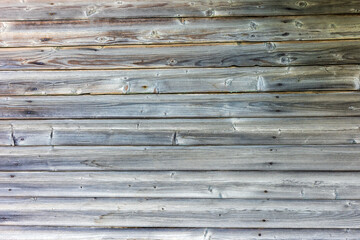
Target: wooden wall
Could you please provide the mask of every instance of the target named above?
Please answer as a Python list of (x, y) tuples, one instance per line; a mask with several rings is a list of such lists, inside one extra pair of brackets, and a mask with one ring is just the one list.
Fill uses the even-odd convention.
[(360, 24), (360, 2), (355, 0), (200, 0), (196, 1), (178, 0), (56, 0), (1, 0), (0, 8), (0, 238), (8, 240), (134, 240), (163, 240), (298, 239), (359, 239), (360, 233)]

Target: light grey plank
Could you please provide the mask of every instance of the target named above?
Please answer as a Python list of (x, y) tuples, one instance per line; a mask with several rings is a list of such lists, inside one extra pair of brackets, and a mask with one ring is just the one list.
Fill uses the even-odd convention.
[(257, 170), (274, 171), (278, 170), (297, 171), (360, 171), (360, 147), (356, 145), (328, 146), (321, 145), (307, 146), (274, 145), (273, 146), (178, 146), (152, 147), (154, 146), (137, 147), (133, 146), (107, 147), (96, 146), (86, 147), (0, 147), (0, 171), (7, 171), (91, 171), (128, 170), (232, 170)]
[(128, 227), (196, 227), (248, 228), (357, 228), (359, 224), (359, 201), (339, 200), (258, 200), (218, 199), (175, 199), (102, 198), (0, 198), (1, 226), (17, 225), (40, 226), (67, 226)]
[(359, 13), (359, 9), (358, 2), (353, 0), (346, 0), (340, 1), (330, 0), (311, 0), (303, 1), (291, 0), (287, 1), (267, 0), (260, 1), (246, 0), (233, 1), (219, 0), (210, 2), (203, 0), (191, 2), (184, 0), (156, 0), (150, 1), (146, 0), (132, 1), (128, 0), (124, 1), (118, 1), (106, 0), (98, 1), (92, 0), (88, 1), (76, 0), (71, 1), (65, 0), (59, 0), (52, 2), (44, 0), (20, 1), (2, 0), (0, 6), (1, 19), (11, 20), (34, 19), (48, 20), (51, 19), (83, 19), (104, 18), (171, 17), (192, 16), (201, 17), (226, 16), (241, 16), (254, 15), (258, 16), (277, 15), (298, 15), (321, 14), (336, 14)]
[(199, 119), (167, 119), (145, 120), (53, 120), (0, 121), (0, 128), (4, 133), (4, 145), (22, 146), (55, 145), (152, 145), (256, 145), (266, 144), (270, 145), (285, 144), (305, 145), (318, 144), (356, 144), (360, 142), (359, 135), (360, 117), (352, 118), (263, 118)]
[(123, 228), (119, 229), (111, 228), (87, 228), (49, 227), (34, 227), (0, 226), (0, 235), (9, 240), (98, 240), (110, 239), (125, 240), (135, 239), (140, 240), (200, 240), (208, 239), (217, 240), (232, 240), (236, 239), (241, 240), (261, 240), (271, 240), (275, 239), (280, 240), (340, 240), (345, 238), (348, 240), (357, 240), (360, 233), (359, 229), (230, 229), (208, 228), (203, 229), (199, 228), (176, 228), (171, 229), (167, 228)]
[(105, 46), (59, 47), (17, 48), (0, 48), (0, 70), (49, 69), (109, 69), (132, 68), (159, 68), (182, 67), (222, 67), (245, 66), (282, 66), (315, 65), (358, 64), (360, 60), (360, 40), (343, 40), (339, 41), (301, 41), (254, 43), (240, 43), (186, 44), (160, 45)]
[(0, 71), (0, 95), (49, 95), (66, 94), (70, 95), (89, 94), (123, 94), (146, 93), (175, 93), (246, 92), (287, 91), (328, 90), (360, 90), (360, 69), (358, 65), (344, 65), (342, 66), (331, 66), (321, 67), (317, 66), (283, 67), (250, 67), (238, 68), (166, 69), (141, 69), (137, 70), (79, 71)]
[(360, 173), (356, 172), (308, 172), (232, 171), (142, 171), (119, 172), (110, 171), (106, 172), (0, 172), (0, 197), (7, 197), (123, 197), (130, 198), (135, 197), (158, 198), (227, 198), (260, 199), (268, 198), (275, 199), (344, 199), (360, 199), (360, 185), (359, 181)]
[(59, 119), (74, 118), (181, 118), (204, 117), (291, 117), (350, 116), (360, 116), (360, 92), (332, 92), (330, 93), (291, 93), (281, 94), (275, 93), (243, 94), (197, 94), (185, 95), (179, 94), (163, 95), (115, 95), (93, 96), (28, 96), (0, 97), (0, 119), (30, 119), (39, 118), (48, 119), (55, 118)]
[(313, 16), (250, 18), (164, 18), (107, 20), (75, 21), (27, 21), (5, 22), (0, 23), (3, 29), (0, 36), (0, 45), (6, 47), (43, 46), (61, 46), (94, 45), (170, 43), (203, 42), (250, 41), (316, 40), (337, 39), (355, 39), (360, 37), (358, 30), (360, 26), (359, 16), (353, 15), (332, 16), (326, 15), (324, 16)]

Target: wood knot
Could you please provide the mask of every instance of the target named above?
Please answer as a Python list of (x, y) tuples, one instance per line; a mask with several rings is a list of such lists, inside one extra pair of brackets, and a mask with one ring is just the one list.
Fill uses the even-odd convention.
[(168, 65), (173, 66), (177, 64), (178, 63), (176, 59), (169, 59), (167, 62)]
[(296, 60), (296, 58), (286, 57), (288, 56), (284, 56), (280, 58), (280, 60), (281, 64), (285, 64), (285, 65), (289, 64), (295, 60)]
[(93, 15), (97, 13), (97, 9), (96, 6), (91, 6), (87, 8), (85, 12), (85, 15), (88, 17)]
[(8, 28), (7, 27), (6, 23), (0, 23), (0, 34), (2, 32), (6, 32), (4, 31)]
[(266, 49), (270, 51), (272, 51), (276, 49), (276, 44), (271, 42), (267, 42), (266, 44), (265, 42)]
[(300, 1), (296, 3), (296, 5), (302, 8), (304, 8), (308, 6), (308, 3), (305, 1)]
[(43, 37), (45, 38), (40, 38), (41, 43), (42, 42), (46, 42), (51, 40), (51, 38), (49, 38)]
[(153, 30), (154, 31), (151, 31), (150, 35), (154, 38), (160, 38), (159, 33), (157, 31)]
[(95, 41), (102, 43), (108, 43), (112, 41), (115, 41), (115, 38), (113, 37), (104, 36), (100, 36), (100, 37), (95, 38)]
[(209, 9), (205, 11), (205, 16), (210, 17), (214, 16), (215, 15), (215, 11), (213, 9)]
[(303, 23), (299, 21), (295, 21), (295, 26), (298, 28), (302, 28), (303, 27)]
[(257, 28), (257, 24), (254, 22), (250, 22), (249, 26), (250, 24), (250, 27), (251, 30), (256, 30)]

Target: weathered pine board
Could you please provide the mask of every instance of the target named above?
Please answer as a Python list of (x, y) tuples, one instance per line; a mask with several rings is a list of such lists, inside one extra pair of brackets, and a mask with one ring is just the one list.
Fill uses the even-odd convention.
[(359, 229), (238, 229), (202, 228), (135, 228), (105, 228), (53, 227), (0, 226), (0, 233), (6, 240), (98, 240), (110, 239), (123, 240), (129, 240), (129, 235), (131, 239), (144, 240), (177, 240), (181, 239), (186, 240), (235, 240), (246, 240), (250, 239), (255, 240), (271, 240), (275, 239), (280, 240), (335, 240), (345, 239), (350, 240), (357, 240), (360, 233)]
[(255, 170), (274, 171), (278, 170), (291, 171), (360, 171), (360, 146), (354, 145), (348, 145), (334, 146), (330, 145), (312, 146), (306, 145), (300, 146), (275, 145), (271, 146), (189, 146), (185, 147), (175, 146), (156, 147), (152, 146), (138, 147), (133, 146), (107, 147), (102, 146), (80, 147), (57, 146), (53, 147), (0, 147), (0, 171), (114, 171), (119, 170), (126, 171), (183, 170)]
[(149, 93), (175, 93), (244, 92), (289, 91), (324, 90), (360, 90), (360, 67), (356, 65), (343, 65), (341, 66), (327, 66), (265, 67), (221, 68), (212, 68), (162, 69), (154, 69), (91, 71), (82, 70), (56, 71), (0, 71), (0, 95), (68, 95), (91, 94), (126, 94)]
[(39, 226), (55, 226), (120, 227), (192, 227), (251, 228), (358, 228), (360, 222), (359, 201), (353, 200), (272, 200), (208, 199), (179, 199), (117, 198), (0, 198), (0, 205), (1, 225), (6, 226), (16, 225)]
[(225, 0), (210, 1), (202, 0), (190, 2), (186, 0), (155, 0), (151, 1), (147, 0), (130, 1), (130, 0), (123, 1), (103, 0), (99, 1), (93, 0), (86, 1), (78, 0), (60, 0), (52, 2), (44, 0), (21, 1), (3, 0), (0, 5), (1, 20), (33, 20), (39, 19), (43, 20), (64, 19), (114, 18), (167, 17), (195, 16), (200, 17), (227, 16), (253, 16), (286, 15), (335, 14), (360, 13), (358, 2), (355, 0), (346, 0), (342, 1), (330, 0), (311, 0), (303, 1), (291, 0), (287, 1), (269, 0), (256, 1), (250, 0), (229, 1)]
[(287, 93), (283, 94), (275, 93), (214, 94), (190, 94), (132, 95), (91, 95), (75, 96), (22, 96), (0, 97), (0, 119), (29, 119), (40, 118), (47, 119), (56, 118), (60, 119), (73, 118), (161, 118), (224, 117), (283, 117), (316, 116), (360, 116), (360, 92), (297, 93)]
[(0, 70), (7, 70), (66, 69), (110, 69), (133, 68), (158, 68), (181, 67), (222, 67), (245, 66), (281, 66), (314, 65), (355, 64), (360, 63), (360, 40), (343, 40), (339, 41), (297, 41), (254, 43), (247, 42), (229, 43), (195, 44), (151, 45), (109, 46), (58, 47), (18, 48), (0, 48)]
[(227, 198), (260, 199), (268, 198), (273, 199), (332, 199), (339, 200), (360, 199), (360, 172), (297, 172), (251, 171), (129, 171), (108, 171), (106, 172), (0, 172), (0, 197), (116, 197), (131, 198), (135, 197), (158, 198)]
[(253, 118), (231, 119), (169, 119), (147, 120), (54, 120), (42, 121), (38, 120), (32, 121), (0, 121), (1, 145), (8, 146), (71, 145), (83, 146), (100, 145), (214, 145), (259, 145), (264, 144), (268, 145), (287, 144), (301, 145), (322, 144), (356, 144), (360, 142), (359, 135), (360, 118)]
[(139, 19), (121, 19), (91, 20), (85, 21), (81, 20), (63, 21), (26, 21), (0, 22), (0, 46), (7, 47), (40, 46), (61, 46), (94, 45), (135, 44), (205, 42), (248, 41), (278, 41), (301, 40), (348, 39), (355, 39), (360, 37), (358, 30), (360, 26), (359, 15), (341, 15), (337, 16), (298, 16), (247, 18), (161, 18)]

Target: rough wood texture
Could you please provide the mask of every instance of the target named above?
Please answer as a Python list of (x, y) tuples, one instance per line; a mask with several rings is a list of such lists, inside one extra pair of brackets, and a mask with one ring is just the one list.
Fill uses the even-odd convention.
[(269, 146), (190, 146), (185, 147), (175, 146), (156, 147), (152, 146), (139, 147), (127, 146), (116, 147), (112, 146), (106, 147), (96, 146), (86, 147), (63, 147), (59, 146), (51, 147), (0, 147), (0, 171), (92, 171), (141, 170), (145, 171), (177, 170), (257, 170), (274, 171), (278, 170), (293, 171), (360, 171), (360, 146), (354, 145), (328, 146), (330, 145), (303, 146), (271, 145)]
[(158, 68), (181, 67), (221, 67), (244, 66), (281, 66), (314, 65), (358, 64), (360, 60), (360, 40), (345, 40), (341, 41), (322, 41), (282, 42), (250, 43), (194, 44), (196, 45), (185, 44), (163, 45), (117, 46), (52, 47), (30, 48), (0, 48), (0, 70), (51, 69), (108, 69), (131, 68)]
[(56, 1), (34, 0), (2, 0), (0, 7), (0, 238), (8, 240), (103, 240), (107, 239), (130, 240), (234, 240), (263, 239), (298, 240), (359, 239), (360, 233), (360, 32), (360, 1), (348, 0), (202, 0), (190, 2), (183, 0), (60, 0)]
[(117, 172), (110, 171), (106, 172), (0, 172), (0, 197), (99, 197), (128, 197), (161, 198), (225, 198), (260, 199), (266, 198), (277, 199), (344, 199), (360, 199), (360, 185), (359, 181), (360, 173), (326, 172), (269, 172), (249, 171), (243, 172), (229, 171), (145, 171)]
[(110, 239), (123, 240), (129, 240), (129, 235), (131, 239), (144, 240), (202, 240), (206, 239), (217, 240), (246, 240), (250, 239), (255, 240), (290, 240), (337, 240), (346, 238), (348, 240), (357, 240), (360, 233), (359, 229), (228, 229), (206, 228), (205, 229), (195, 228), (188, 229), (184, 228), (168, 229), (170, 228), (123, 228), (119, 229), (111, 228), (87, 228), (47, 227), (28, 227), (0, 226), (0, 235), (9, 240), (98, 240)]
[(7, 119), (56, 118), (62, 119), (71, 118), (183, 118), (199, 117), (203, 118), (210, 117), (277, 117), (322, 116), (360, 116), (360, 92), (337, 92), (335, 93), (297, 93), (281, 94), (275, 93), (245, 94), (200, 94), (184, 95), (178, 94), (164, 95), (140, 95), (72, 96), (37, 96), (25, 97), (21, 96), (7, 97), (0, 97), (0, 118)]
[(64, 120), (42, 121), (38, 120), (32, 121), (2, 121), (0, 125), (1, 138), (0, 144), (6, 146), (70, 145), (168, 145), (236, 145), (243, 144), (252, 145), (266, 144), (270, 145), (281, 144), (307, 145), (312, 144), (356, 144), (360, 142), (359, 135), (360, 118), (244, 118), (242, 119), (186, 119), (132, 120)]
[(283, 67), (268, 67), (218, 68), (158, 69), (91, 71), (0, 71), (0, 95), (55, 95), (60, 94), (64, 95), (95, 94), (124, 94), (147, 93), (191, 93), (228, 92), (254, 92), (287, 91), (326, 90), (360, 90), (360, 67), (356, 65), (346, 65), (342, 66), (329, 66), (321, 67), (317, 66)]
[(108, 20), (74, 21), (27, 21), (5, 22), (0, 23), (0, 45), (6, 47), (39, 46), (109, 45), (118, 44), (182, 43), (189, 42), (215, 42), (238, 41), (273, 41), (306, 40), (345, 39), (355, 39), (360, 37), (358, 30), (360, 26), (359, 16), (354, 15), (344, 16), (309, 16), (287, 17), (245, 18), (165, 18)]
[(99, 1), (93, 0), (86, 1), (78, 0), (60, 0), (52, 2), (44, 0), (20, 1), (2, 0), (0, 6), (1, 19), (6, 20), (39, 19), (43, 20), (60, 19), (78, 19), (101, 18), (127, 18), (150, 17), (174, 17), (191, 16), (202, 17), (225, 16), (259, 16), (282, 15), (338, 14), (359, 13), (360, 11), (357, 0), (309, 0), (305, 1), (291, 0), (286, 1), (270, 0), (255, 1), (253, 0), (243, 0), (233, 1), (223, 0), (209, 1), (203, 0), (190, 2), (186, 0), (142, 0), (132, 1), (128, 0), (124, 1), (103, 0)]
[(18, 225), (37, 226), (46, 224), (46, 226), (71, 226), (122, 227), (211, 227), (236, 228), (357, 228), (359, 224), (359, 201), (353, 200), (253, 200), (227, 199), (179, 199), (108, 198), (0, 198), (1, 225), (5, 226)]

